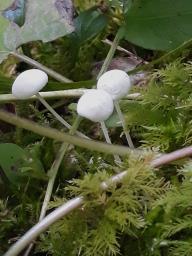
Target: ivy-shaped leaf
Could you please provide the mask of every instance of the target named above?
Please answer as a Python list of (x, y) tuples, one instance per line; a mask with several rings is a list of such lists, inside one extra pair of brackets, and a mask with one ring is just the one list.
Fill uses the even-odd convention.
[[(36, 0), (30, 1), (18, 0), (13, 1), (9, 0), (4, 0), (0, 5), (1, 12), (0, 19), (0, 63), (7, 57), (10, 52), (16, 50), (17, 47), (28, 42), (40, 40), (44, 42), (48, 42), (54, 40), (58, 38), (66, 35), (74, 31), (73, 22), (73, 13), (72, 9), (73, 5), (71, 0), (64, 1), (62, 0)], [(25, 5), (24, 4), (26, 4), (26, 10), (24, 14)], [(25, 20), (24, 24), (23, 23), (25, 15)], [(9, 22), (10, 19), (13, 22)], [(19, 25), (23, 25), (20, 27)]]
[(27, 1), (26, 6), (25, 23), (21, 28), (15, 24), (11, 24), (7, 30), (5, 34), (5, 43), (10, 50), (14, 50), (19, 46), (28, 42), (33, 41), (41, 40), (45, 42), (51, 41), (70, 33), (74, 30), (73, 26), (71, 24), (71, 20), (70, 23), (68, 17), (64, 17), (60, 15), (60, 13), (57, 8), (56, 1), (54, 0), (34, 0), (32, 1)]

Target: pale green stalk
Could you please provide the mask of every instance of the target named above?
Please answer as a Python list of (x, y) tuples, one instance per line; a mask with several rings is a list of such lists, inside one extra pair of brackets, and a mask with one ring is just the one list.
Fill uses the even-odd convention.
[[(57, 129), (45, 127), (38, 124), (36, 122), (30, 121), (27, 119), (21, 118), (15, 115), (2, 110), (0, 110), (0, 120), (4, 121), (15, 126), (31, 131), (44, 137), (46, 137), (59, 141), (66, 143), (67, 143), (80, 147), (95, 151), (100, 152), (107, 154), (116, 154), (124, 156), (133, 151), (128, 148), (128, 147), (116, 145), (112, 145), (105, 143), (83, 138), (81, 138), (78, 136), (73, 136), (63, 132), (58, 131)], [(135, 153), (140, 152), (140, 150), (134, 150)], [(78, 119), (80, 118), (79, 116)]]
[[(49, 181), (48, 183), (46, 192), (40, 215), (39, 220), (40, 221), (45, 217), (48, 204), (50, 200), (54, 184), (58, 171), (64, 156), (68, 148), (69, 144), (70, 143), (63, 143), (60, 148), (57, 155), (55, 160), (53, 163), (49, 172)], [(77, 118), (70, 130), (69, 133), (70, 135), (74, 135), (81, 120), (80, 116), (79, 118)]]
[[(40, 92), (39, 94), (45, 99), (52, 99), (69, 98), (78, 98), (84, 94), (84, 93), (89, 91), (91, 89), (72, 89), (70, 90), (53, 91), (45, 92)], [(0, 104), (2, 104), (10, 102), (20, 102), (25, 101), (25, 100), (16, 98), (11, 94), (0, 94)], [(139, 93), (134, 93), (126, 96), (124, 99), (133, 100), (140, 100), (141, 98), (141, 94)], [(31, 101), (37, 100), (37, 96), (33, 96), (26, 100)]]
[[(110, 139), (108, 131), (104, 121), (102, 121), (101, 123), (100, 121), (101, 127), (101, 128), (103, 132), (105, 139), (108, 144), (112, 144), (111, 139)], [(114, 160), (115, 158), (116, 163), (121, 163), (121, 159), (120, 159), (119, 155), (114, 155)]]
[(99, 73), (97, 77), (97, 79), (104, 73), (106, 72), (113, 58), (115, 52), (118, 46), (120, 39), (120, 30), (119, 30), (116, 35), (113, 42), (112, 41), (111, 47), (105, 60)]
[(21, 54), (17, 52), (11, 52), (11, 54), (24, 62), (45, 72), (49, 75), (54, 78), (58, 81), (65, 83), (68, 83), (73, 81), (56, 72), (49, 68), (34, 60), (25, 55)]
[(117, 112), (119, 118), (121, 122), (123, 129), (125, 135), (129, 146), (130, 148), (134, 149), (134, 145), (133, 143), (130, 135), (126, 125), (125, 120), (120, 107), (119, 104), (119, 102), (118, 101), (114, 101), (115, 108)]
[[(70, 129), (73, 127), (67, 122), (52, 108), (44, 99), (38, 92), (36, 95), (36, 96), (39, 100), (47, 109), (57, 120), (67, 128)], [(76, 134), (81, 137), (85, 138), (89, 138), (87, 136), (82, 133), (78, 131), (75, 131), (75, 135)]]

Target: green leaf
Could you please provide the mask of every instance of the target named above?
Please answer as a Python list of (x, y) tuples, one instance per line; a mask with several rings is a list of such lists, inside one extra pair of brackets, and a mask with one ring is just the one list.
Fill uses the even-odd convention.
[(127, 40), (135, 44), (143, 47), (148, 49), (161, 50), (170, 50), (175, 48), (192, 37), (191, 23), (192, 21), (192, 0), (158, 0), (135, 0), (128, 11), (125, 15), (125, 25), (123, 28), (124, 35)]
[(58, 10), (54, 1), (52, 0), (41, 0), (43, 1), (36, 0), (31, 1), (27, 1), (26, 6), (26, 14), (25, 21), (24, 25), (20, 28), (19, 26), (14, 23), (10, 25), (5, 34), (5, 43), (10, 50), (14, 50), (19, 46), (25, 43), (32, 41), (42, 40), (44, 42), (48, 42), (56, 39), (72, 32), (74, 28), (70, 21), (68, 16), (64, 17), (62, 16), (60, 11)]
[(102, 31), (105, 27), (107, 24), (107, 18), (102, 14), (99, 11), (90, 9), (81, 13), (75, 20), (74, 22), (75, 26), (75, 31), (73, 34), (74, 39), (77, 40), (78, 43), (81, 44), (92, 38)]
[[(92, 88), (96, 83), (96, 81), (92, 80), (86, 80), (88, 81), (83, 81), (68, 83), (62, 83), (53, 81), (49, 81), (45, 88), (44, 86), (43, 92), (44, 91), (53, 91), (69, 89), (86, 88)], [(0, 73), (0, 94), (9, 93), (11, 93), (11, 88), (14, 80), (6, 77), (4, 76)]]
[(18, 173), (20, 168), (22, 167), (26, 154), (24, 150), (18, 146), (14, 144), (8, 143), (2, 143), (4, 144), (0, 144), (0, 165), (9, 181), (12, 183), (16, 183), (19, 181), (19, 177)]
[(106, 16), (102, 14), (98, 11), (93, 9), (89, 9), (81, 13), (80, 14), (74, 21), (75, 30), (71, 35), (70, 33), (69, 37), (71, 41), (71, 58), (72, 62), (75, 62), (80, 48), (82, 44), (91, 39), (101, 32), (105, 27), (107, 24), (107, 20)]
[(22, 182), (27, 178), (31, 177), (39, 179), (46, 179), (46, 177), (43, 171), (42, 166), (37, 159), (31, 157), (29, 153), (20, 147), (15, 144), (9, 143), (2, 143), (4, 144), (0, 144), (0, 167), (2, 168), (5, 175), (12, 184), (18, 184)]
[(108, 128), (120, 127), (122, 126), (121, 121), (120, 121), (117, 113), (115, 112), (108, 118), (110, 119), (107, 119), (105, 123)]

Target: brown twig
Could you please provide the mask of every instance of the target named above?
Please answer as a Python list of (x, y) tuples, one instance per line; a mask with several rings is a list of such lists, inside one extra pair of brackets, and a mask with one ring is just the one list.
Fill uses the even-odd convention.
[(155, 167), (160, 167), (162, 165), (168, 164), (174, 161), (184, 158), (192, 156), (192, 146), (188, 146), (190, 147), (186, 147), (182, 149), (177, 150), (173, 152), (166, 154), (163, 155), (155, 159), (151, 162), (151, 166), (157, 168)]

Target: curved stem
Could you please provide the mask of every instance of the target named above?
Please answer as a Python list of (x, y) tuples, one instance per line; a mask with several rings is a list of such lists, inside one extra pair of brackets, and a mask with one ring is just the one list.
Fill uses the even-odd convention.
[(17, 242), (10, 248), (8, 252), (3, 255), (6, 256), (14, 256), (19, 254), (26, 246), (28, 244), (32, 241), (40, 234), (47, 229), (47, 228), (65, 215), (69, 213), (73, 210), (81, 206), (83, 202), (83, 198), (82, 197), (78, 197), (69, 201), (64, 205), (63, 205), (55, 210), (55, 211), (45, 217), (42, 221), (38, 223), (31, 229)]
[[(51, 225), (69, 213), (78, 208), (82, 205), (84, 201), (84, 197), (77, 197), (75, 198), (70, 200), (66, 203), (58, 208), (48, 215), (40, 222), (38, 223), (34, 226), (13, 245), (12, 246), (4, 255), (5, 256), (15, 256), (19, 254), (28, 244), (43, 232)], [(192, 145), (191, 147), (187, 147), (173, 152), (168, 154), (163, 155), (159, 157), (151, 162), (151, 166), (155, 168), (160, 166), (182, 158), (192, 156)], [(127, 175), (127, 171), (124, 171), (112, 177), (107, 181), (101, 183), (101, 189), (106, 190), (111, 183), (115, 183), (117, 184), (121, 182), (123, 178)]]
[(170, 153), (164, 154), (157, 158), (152, 161), (151, 164), (152, 167), (158, 167), (162, 165), (169, 164), (171, 162), (176, 161), (183, 158), (190, 157), (192, 154), (192, 146), (191, 146), (181, 149), (175, 151)]
[(21, 54), (17, 52), (11, 52), (12, 55), (23, 61), (28, 64), (37, 68), (40, 69), (45, 72), (49, 75), (54, 78), (58, 81), (65, 83), (68, 83), (73, 81), (56, 72), (49, 68), (34, 60), (25, 55)]
[[(67, 128), (70, 129), (73, 127), (61, 117), (48, 103), (49, 102), (45, 101), (43, 97), (38, 93), (37, 92), (36, 96), (39, 100), (49, 111), (57, 120)], [(87, 136), (80, 132), (76, 131), (75, 133), (79, 136), (83, 138), (85, 138), (90, 139)]]
[[(110, 139), (108, 131), (106, 126), (103, 120), (101, 123), (100, 121), (101, 127), (101, 128), (103, 132), (105, 139), (108, 144), (112, 144), (111, 139)], [(115, 162), (120, 163), (121, 163), (121, 160), (119, 156), (118, 155), (114, 155)]]
[(118, 101), (114, 101), (115, 108), (117, 112), (119, 118), (121, 122), (123, 129), (125, 135), (129, 146), (130, 148), (134, 149), (134, 145), (132, 141), (131, 137), (127, 128), (127, 126), (126, 126), (124, 117), (120, 108), (119, 102)]

